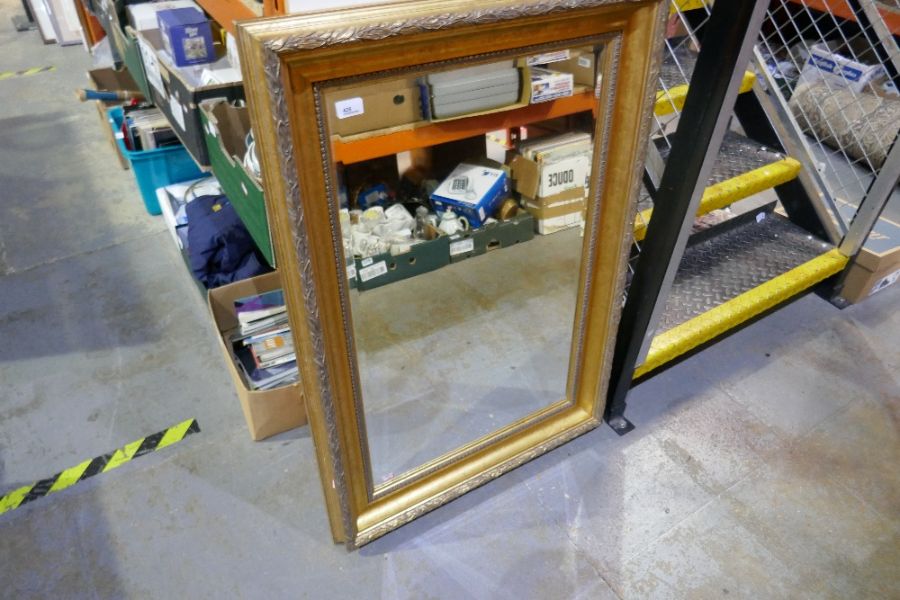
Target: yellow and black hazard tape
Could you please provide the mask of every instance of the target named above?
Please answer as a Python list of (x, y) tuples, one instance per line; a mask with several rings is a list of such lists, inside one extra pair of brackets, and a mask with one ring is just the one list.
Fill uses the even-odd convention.
[(16, 77), (29, 76), (44, 72), (53, 71), (57, 68), (53, 66), (47, 66), (43, 67), (38, 67), (17, 71), (4, 71), (0, 72), (0, 81)]
[(65, 470), (53, 476), (14, 490), (0, 497), (0, 515), (52, 493), (60, 491), (88, 478), (114, 469), (133, 459), (176, 443), (192, 433), (198, 433), (200, 429), (196, 419), (189, 419), (157, 433), (135, 441), (110, 453), (85, 461), (74, 467)]

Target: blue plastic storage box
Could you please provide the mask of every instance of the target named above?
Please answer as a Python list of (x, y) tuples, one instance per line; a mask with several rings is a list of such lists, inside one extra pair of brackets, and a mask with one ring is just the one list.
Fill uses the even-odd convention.
[(114, 107), (108, 110), (109, 121), (121, 152), (130, 162), (147, 211), (153, 215), (161, 214), (155, 189), (175, 183), (202, 177), (204, 174), (183, 146), (179, 145), (141, 151), (131, 151), (126, 148), (121, 132), (124, 116), (122, 107)]

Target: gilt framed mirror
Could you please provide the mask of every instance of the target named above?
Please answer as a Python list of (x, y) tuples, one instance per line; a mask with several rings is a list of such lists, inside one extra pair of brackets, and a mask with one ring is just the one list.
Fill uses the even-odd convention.
[(238, 24), (239, 42), (255, 142), (262, 169), (269, 222), (285, 292), (307, 409), (333, 536), (354, 549), (600, 424), (624, 285), (662, 41), (665, 4), (659, 1), (560, 0), (428, 0), (369, 6)]

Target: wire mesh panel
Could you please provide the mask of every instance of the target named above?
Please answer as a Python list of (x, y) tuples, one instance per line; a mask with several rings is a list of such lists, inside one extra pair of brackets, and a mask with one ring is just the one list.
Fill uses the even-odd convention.
[(900, 0), (878, 3), (871, 0), (848, 1), (772, 0), (757, 48), (772, 83), (768, 91), (782, 104), (804, 137), (812, 163), (822, 175), (829, 194), (837, 203), (858, 206), (883, 164), (900, 128), (900, 97), (890, 78), (900, 57), (891, 34), (900, 34)]
[[(845, 232), (854, 212), (845, 208), (858, 206), (880, 169), (900, 127), (900, 99), (888, 76), (900, 57), (891, 34), (900, 35), (900, 0), (890, 0), (878, 3), (873, 0), (771, 0), (757, 48), (760, 69), (766, 68), (767, 91), (781, 106), (790, 123), (782, 123), (804, 139), (807, 156), (802, 162), (819, 172), (827, 200), (843, 207), (841, 211), (825, 209)], [(700, 40), (711, 11), (711, 3), (698, 0), (671, 0), (664, 54), (660, 72), (648, 163), (652, 170), (655, 152), (661, 165), (671, 146), (671, 136), (677, 125), (700, 48)], [(636, 234), (646, 230), (653, 202), (646, 189), (641, 197), (635, 225)], [(694, 229), (701, 229), (732, 217), (727, 207), (697, 219)], [(642, 235), (636, 237), (629, 268), (632, 275), (641, 251)], [(871, 21), (863, 25), (855, 17), (862, 5)], [(774, 152), (760, 145), (748, 155)], [(721, 160), (741, 160), (742, 156), (725, 157)], [(823, 199), (811, 194), (813, 203)]]

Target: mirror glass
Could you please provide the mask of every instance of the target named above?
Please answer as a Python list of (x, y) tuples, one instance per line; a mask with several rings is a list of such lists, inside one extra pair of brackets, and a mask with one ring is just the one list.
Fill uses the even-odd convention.
[(359, 398), (363, 407), (373, 491), (386, 488), (412, 472), (439, 464), (451, 454), (571, 397), (569, 386), (584, 232), (583, 223), (594, 148), (593, 134), (600, 101), (602, 44), (537, 49), (500, 59), (433, 65), (409, 72), (327, 84), (320, 88), (321, 105), (330, 135), (349, 294)]

